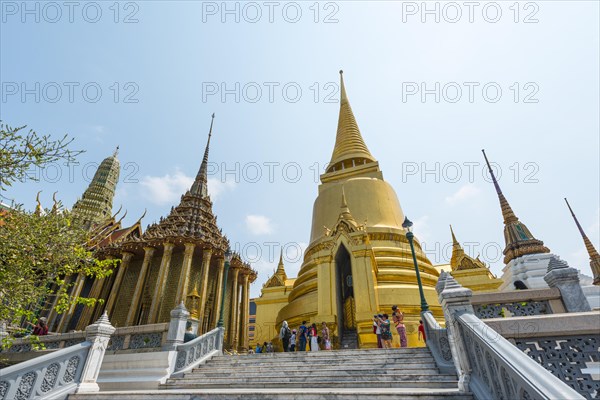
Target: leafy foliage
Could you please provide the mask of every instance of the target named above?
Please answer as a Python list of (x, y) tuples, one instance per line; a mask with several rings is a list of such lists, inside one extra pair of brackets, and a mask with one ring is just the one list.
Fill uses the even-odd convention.
[(118, 260), (99, 260), (94, 257), (88, 246), (90, 233), (81, 226), (68, 211), (46, 210), (42, 213), (28, 212), (17, 206), (15, 210), (7, 211), (0, 215), (0, 288), (0, 321), (5, 321), (10, 324), (18, 324), (22, 317), (33, 322), (45, 303), (56, 298), (55, 310), (59, 313), (65, 312), (74, 303), (94, 306), (98, 300), (91, 298), (73, 298), (69, 296), (69, 289), (74, 283), (74, 279), (69, 281), (64, 277), (75, 277), (80, 274), (91, 277), (102, 278), (111, 274)]
[(82, 151), (73, 151), (68, 148), (73, 140), (66, 135), (59, 139), (53, 139), (48, 135), (40, 135), (30, 129), (28, 133), (23, 132), (26, 126), (14, 128), (4, 124), (0, 120), (0, 191), (6, 190), (6, 187), (10, 186), (16, 181), (28, 178), (27, 172), (33, 167), (42, 168), (49, 163), (61, 160), (68, 162), (73, 162), (76, 156), (82, 153)]

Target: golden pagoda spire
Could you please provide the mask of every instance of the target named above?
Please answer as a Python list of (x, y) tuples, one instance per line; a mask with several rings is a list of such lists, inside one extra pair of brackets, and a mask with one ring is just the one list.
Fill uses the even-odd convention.
[(362, 137), (355, 118), (346, 93), (343, 77), (343, 71), (340, 69), (340, 108), (336, 138), (336, 140), (334, 148), (327, 172), (332, 172), (351, 167), (376, 161), (369, 151)]
[(583, 239), (585, 245), (590, 258), (590, 265), (594, 278), (593, 285), (600, 285), (600, 255), (595, 248), (590, 240), (585, 233), (582, 227), (572, 209), (567, 199), (564, 199), (577, 226)]
[(450, 229), (453, 242), (453, 247), (451, 259), (450, 263), (452, 271), (465, 270), (469, 270), (474, 269), (483, 268), (487, 269), (486, 265), (478, 258), (473, 258), (466, 254), (465, 254), (464, 250), (456, 238), (451, 225), (450, 224)]
[(284, 268), (283, 257), (283, 248), (280, 254), (280, 258), (279, 263), (277, 269), (271, 277), (264, 285), (264, 287), (271, 287), (284, 286), (287, 279), (287, 275)]
[(502, 192), (484, 150), (482, 149), (483, 154), (495, 187), (499, 200), (504, 221), (504, 233), (506, 246), (503, 252), (504, 256), (504, 263), (507, 264), (512, 260), (523, 255), (532, 254), (548, 253), (551, 251), (544, 246), (543, 242), (535, 238), (526, 226), (526, 225), (519, 221)]
[(209, 131), (208, 138), (202, 162), (200, 168), (193, 184), (190, 190), (191, 194), (199, 195), (202, 197), (208, 197), (207, 178), (207, 169), (210, 141), (212, 135), (212, 131), (215, 114), (213, 112)]

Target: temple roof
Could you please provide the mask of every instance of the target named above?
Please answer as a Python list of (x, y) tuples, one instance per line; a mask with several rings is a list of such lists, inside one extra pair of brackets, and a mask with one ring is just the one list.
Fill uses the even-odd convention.
[(593, 245), (591, 241), (585, 233), (583, 229), (566, 198), (565, 197), (565, 201), (580, 233), (584, 242), (587, 251), (590, 258), (590, 265), (594, 278), (594, 285), (600, 285), (600, 255), (597, 251)]
[(504, 256), (504, 263), (507, 264), (512, 260), (523, 255), (532, 254), (548, 253), (551, 251), (545, 247), (543, 241), (536, 239), (531, 233), (525, 224), (519, 221), (501, 190), (484, 150), (482, 150), (484, 157), (498, 196), (504, 221), (504, 234), (506, 246), (503, 252)]
[(211, 121), (208, 138), (201, 165), (192, 187), (182, 196), (179, 205), (172, 208), (168, 216), (149, 226), (144, 234), (143, 239), (149, 241), (173, 238), (180, 238), (190, 242), (199, 242), (214, 248), (224, 251), (229, 247), (229, 242), (217, 225), (217, 219), (212, 210), (212, 204), (207, 187), (207, 167), (210, 141), (214, 119), (213, 113)]
[(327, 172), (331, 172), (357, 165), (364, 164), (376, 161), (369, 151), (362, 137), (346, 93), (343, 77), (343, 71), (340, 71), (340, 89), (341, 93), (340, 102), (340, 108), (336, 138), (336, 140), (334, 148)]
[(287, 275), (284, 268), (283, 257), (283, 251), (282, 249), (279, 262), (277, 269), (271, 277), (267, 281), (263, 286), (265, 288), (285, 286), (287, 279)]
[(474, 258), (471, 257), (465, 253), (463, 248), (457, 240), (453, 231), (452, 226), (450, 226), (451, 234), (453, 242), (453, 247), (451, 259), (450, 264), (452, 271), (466, 270), (471, 269), (489, 269), (478, 257)]

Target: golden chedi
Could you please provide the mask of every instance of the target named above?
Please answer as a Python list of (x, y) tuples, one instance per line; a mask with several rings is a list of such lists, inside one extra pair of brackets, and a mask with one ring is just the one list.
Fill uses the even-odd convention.
[[(317, 198), (314, 203), (310, 243), (305, 252), (303, 263), (288, 298), (288, 304), (280, 311), (276, 321), (278, 327), (285, 319), (294, 328), (304, 320), (312, 322), (327, 322), (339, 346), (343, 348), (362, 347), (376, 347), (376, 339), (372, 327), (372, 316), (380, 312), (391, 313), (392, 305), (397, 304), (404, 313), (411, 347), (419, 345), (416, 331), (420, 314), (420, 300), (412, 256), (402, 223), (405, 217), (393, 188), (384, 179), (378, 163), (365, 144), (349, 103), (341, 75), (341, 94), (339, 118), (335, 145), (328, 169), (321, 177)], [(415, 249), (426, 298), (435, 314), (441, 318), (435, 287), (439, 274), (422, 251), (419, 242), (415, 239)]]

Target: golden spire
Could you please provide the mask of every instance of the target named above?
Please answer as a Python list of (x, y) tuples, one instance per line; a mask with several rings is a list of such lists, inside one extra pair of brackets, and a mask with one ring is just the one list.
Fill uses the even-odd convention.
[(582, 237), (588, 253), (590, 258), (590, 266), (592, 270), (594, 277), (594, 285), (600, 285), (600, 255), (595, 248), (590, 240), (585, 233), (577, 218), (574, 213), (567, 199), (565, 197), (565, 201), (576, 224), (579, 230)]
[(452, 225), (450, 225), (450, 229), (453, 243), (453, 247), (460, 247), (460, 245), (456, 238), (454, 233), (453, 230)]
[(190, 190), (190, 194), (202, 195), (200, 196), (204, 197), (208, 196), (207, 179), (207, 168), (209, 151), (210, 141), (212, 135), (212, 131), (215, 114), (213, 112), (209, 131), (208, 138), (202, 162), (200, 168), (193, 184)]
[(336, 138), (336, 140), (334, 148), (327, 172), (331, 172), (371, 162), (376, 162), (374, 158), (369, 151), (362, 137), (347, 97), (343, 77), (343, 71), (340, 70), (340, 108)]
[(512, 210), (507, 200), (503, 194), (497, 181), (493, 171), (485, 153), (485, 150), (481, 149), (483, 154), (495, 187), (500, 203), (501, 209), (505, 224), (513, 222), (518, 220), (518, 219)]
[(487, 268), (483, 262), (477, 258), (474, 259), (465, 253), (464, 250), (456, 238), (451, 225), (450, 224), (450, 228), (453, 242), (453, 247), (451, 259), (450, 263), (452, 271), (472, 269), (483, 268)]
[(268, 281), (264, 285), (264, 287), (271, 287), (284, 286), (287, 279), (287, 275), (284, 268), (283, 257), (283, 248), (280, 254), (280, 258), (279, 263), (277, 269)]
[(491, 167), (484, 150), (482, 149), (483, 154), (495, 187), (499, 199), (504, 222), (504, 234), (506, 246), (503, 252), (504, 256), (504, 263), (507, 264), (512, 260), (523, 255), (532, 254), (548, 253), (551, 251), (544, 246), (543, 242), (535, 238), (531, 233), (525, 224), (519, 221), (502, 192)]

